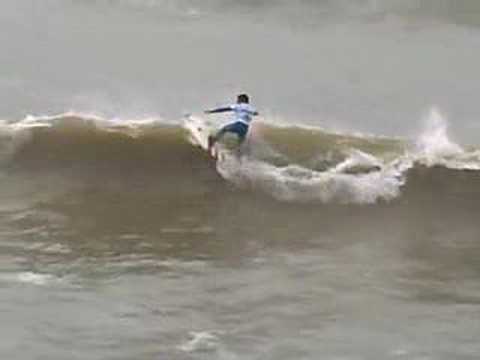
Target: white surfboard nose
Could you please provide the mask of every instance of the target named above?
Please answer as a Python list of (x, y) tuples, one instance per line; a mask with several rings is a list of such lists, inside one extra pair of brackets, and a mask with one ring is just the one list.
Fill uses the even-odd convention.
[(209, 138), (215, 131), (215, 129), (209, 121), (205, 120), (200, 117), (190, 115), (185, 118), (183, 126), (189, 133), (189, 140), (193, 145), (198, 146), (209, 153), (212, 157), (217, 158), (217, 151), (215, 146), (210, 149), (209, 146)]

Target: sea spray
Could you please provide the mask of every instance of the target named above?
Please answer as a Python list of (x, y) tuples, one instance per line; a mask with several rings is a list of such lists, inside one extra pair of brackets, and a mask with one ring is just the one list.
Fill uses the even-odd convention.
[(476, 170), (480, 170), (480, 152), (475, 149), (468, 151), (450, 139), (448, 132), (449, 125), (447, 120), (438, 109), (434, 107), (424, 119), (424, 129), (415, 141), (412, 153), (415, 162), (429, 167), (436, 166), (443, 166), (453, 169)]

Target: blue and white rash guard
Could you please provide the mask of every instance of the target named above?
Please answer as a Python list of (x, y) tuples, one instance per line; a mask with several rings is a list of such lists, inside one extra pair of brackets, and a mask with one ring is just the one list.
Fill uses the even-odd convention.
[(251, 123), (253, 116), (257, 115), (258, 114), (254, 107), (247, 103), (238, 103), (230, 106), (231, 111), (234, 113), (233, 116), (233, 120), (236, 122), (241, 122), (247, 125)]
[(248, 126), (252, 120), (253, 116), (259, 115), (253, 106), (247, 103), (236, 103), (236, 104), (207, 111), (207, 113), (211, 113), (234, 112), (232, 122), (240, 122)]

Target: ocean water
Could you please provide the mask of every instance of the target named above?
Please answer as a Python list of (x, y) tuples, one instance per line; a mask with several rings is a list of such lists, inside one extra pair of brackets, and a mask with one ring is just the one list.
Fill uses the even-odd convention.
[[(480, 148), (478, 64), (480, 59), (480, 3), (473, 0), (340, 0), (336, 1), (130, 0), (1, 0), (0, 13), (0, 358), (12, 359), (184, 359), (471, 360), (480, 358), (480, 225)], [(233, 101), (238, 92), (248, 92), (260, 113), (240, 154), (227, 150), (217, 163), (190, 142), (182, 123), (186, 112), (203, 118), (202, 110)], [(209, 119), (222, 125), (229, 118), (217, 115)]]

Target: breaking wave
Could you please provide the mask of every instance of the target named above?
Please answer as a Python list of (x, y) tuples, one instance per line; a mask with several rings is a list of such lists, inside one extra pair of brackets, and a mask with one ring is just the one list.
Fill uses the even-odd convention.
[(273, 125), (267, 122), (257, 122), (252, 128), (251, 135), (240, 156), (229, 151), (216, 163), (203, 152), (189, 143), (186, 131), (178, 122), (167, 122), (154, 118), (138, 120), (107, 119), (87, 114), (67, 113), (54, 116), (30, 116), (20, 121), (12, 122), (3, 121), (0, 125), (0, 158), (3, 170), (17, 174), (34, 173), (38, 176), (47, 173), (70, 175), (75, 179), (88, 178), (107, 178), (119, 181), (126, 177), (150, 178), (159, 190), (177, 191), (180, 198), (183, 191), (214, 192), (220, 189), (238, 189), (261, 193), (279, 200), (291, 202), (356, 203), (361, 204), (389, 201), (401, 197), (403, 190), (421, 172), (434, 172), (441, 167), (445, 182), (456, 171), (468, 171), (469, 176), (476, 178), (480, 169), (480, 151), (474, 148), (465, 148), (448, 138), (448, 124), (439, 111), (433, 109), (426, 118), (424, 131), (414, 140), (405, 139), (334, 133), (317, 128)]

